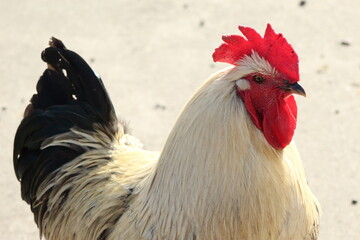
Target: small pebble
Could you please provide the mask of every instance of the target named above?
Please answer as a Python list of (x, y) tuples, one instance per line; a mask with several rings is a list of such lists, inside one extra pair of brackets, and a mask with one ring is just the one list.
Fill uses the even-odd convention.
[(354, 82), (352, 82), (351, 85), (353, 87), (360, 87), (360, 83)]
[(203, 21), (202, 19), (199, 23), (199, 27), (204, 27), (205, 23), (204, 19)]
[(339, 110), (335, 110), (334, 114), (335, 113), (337, 115), (341, 112)]
[(357, 205), (358, 200), (357, 202), (357, 200), (352, 200), (351, 203), (353, 205)]
[(328, 70), (329, 66), (327, 65), (323, 65), (317, 69), (317, 74), (322, 74), (326, 72)]
[(2, 111), (6, 111), (7, 109), (7, 107), (3, 106), (1, 109)]
[(347, 46), (345, 47), (350, 46), (350, 43), (346, 41), (342, 41), (340, 44), (343, 46)]
[(160, 104), (156, 104), (154, 107), (154, 109), (165, 110), (166, 108), (166, 106)]
[(300, 1), (299, 5), (300, 7), (304, 7), (306, 5), (306, 1), (305, 0), (301, 0), (303, 1)]

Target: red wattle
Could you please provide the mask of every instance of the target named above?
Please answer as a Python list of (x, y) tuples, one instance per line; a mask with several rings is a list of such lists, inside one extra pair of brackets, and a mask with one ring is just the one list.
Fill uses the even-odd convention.
[(286, 147), (291, 141), (296, 127), (297, 111), (296, 103), (294, 98), (291, 94), (290, 96), (284, 99), (279, 99), (275, 102), (267, 109), (263, 112), (263, 131), (264, 135), (267, 140), (274, 148), (278, 149), (282, 149)]
[(262, 131), (269, 144), (276, 149), (284, 149), (291, 141), (296, 127), (297, 113), (297, 106), (293, 95), (290, 95), (284, 98), (280, 94), (278, 98), (273, 98), (273, 101), (267, 101), (261, 97), (265, 96), (262, 91), (260, 95), (257, 92), (243, 91), (238, 92), (242, 99), (249, 114), (255, 126)]

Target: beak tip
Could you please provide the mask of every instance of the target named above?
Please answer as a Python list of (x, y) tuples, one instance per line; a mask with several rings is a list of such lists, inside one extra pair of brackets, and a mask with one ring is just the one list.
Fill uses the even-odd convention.
[(296, 89), (292, 92), (295, 94), (297, 94), (304, 97), (307, 97), (307, 95), (304, 89), (300, 88), (302, 89)]
[(296, 83), (290, 85), (289, 87), (292, 93), (300, 95), (304, 97), (306, 97), (307, 96), (305, 91), (302, 87), (301, 85), (296, 82)]
[(304, 97), (305, 97), (306, 99), (307, 95), (304, 89), (300, 88), (302, 89), (298, 89), (294, 91), (294, 93)]

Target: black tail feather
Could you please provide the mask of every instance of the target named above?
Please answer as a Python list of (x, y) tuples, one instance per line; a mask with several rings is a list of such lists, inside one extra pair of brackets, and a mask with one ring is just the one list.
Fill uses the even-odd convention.
[[(62, 133), (70, 132), (74, 127), (90, 131), (94, 131), (94, 124), (102, 125), (108, 129), (108, 134), (111, 139), (117, 131), (117, 120), (113, 106), (106, 90), (101, 80), (93, 71), (87, 63), (78, 54), (65, 48), (61, 41), (53, 38), (50, 44), (51, 47), (44, 50), (42, 54), (42, 59), (49, 64), (49, 69), (45, 70), (37, 85), (37, 94), (34, 95), (15, 136), (13, 157), (15, 173), (21, 184), (21, 190), (23, 199), (30, 204), (33, 204), (36, 193), (42, 181), (54, 171), (83, 153), (84, 149), (55, 146), (42, 149), (42, 144), (49, 138)], [(35, 212), (45, 207), (33, 206), (32, 209)], [(66, 76), (62, 71), (66, 70)]]

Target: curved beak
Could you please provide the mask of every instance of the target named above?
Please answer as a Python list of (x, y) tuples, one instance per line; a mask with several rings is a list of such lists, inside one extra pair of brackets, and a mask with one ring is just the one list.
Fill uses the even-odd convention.
[(291, 94), (296, 94), (306, 97), (306, 93), (304, 89), (303, 89), (301, 85), (300, 85), (296, 82), (297, 83), (289, 84), (291, 83), (286, 83), (283, 85), (278, 88), (280, 88), (284, 90), (286, 92), (293, 93)]

